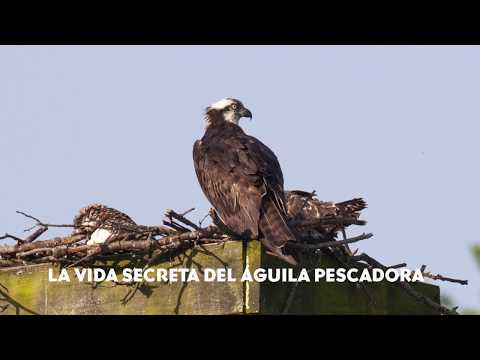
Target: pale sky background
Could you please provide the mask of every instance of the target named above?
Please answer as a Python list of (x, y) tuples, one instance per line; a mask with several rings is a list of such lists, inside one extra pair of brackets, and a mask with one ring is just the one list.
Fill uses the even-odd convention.
[(406, 262), (412, 270), (424, 264), (433, 272), (469, 280), (468, 286), (436, 282), (461, 307), (480, 307), (480, 274), (469, 252), (470, 245), (480, 241), (478, 233), (480, 194), (479, 146), (480, 122), (480, 47), (470, 46), (0, 46), (0, 167), (2, 174), (0, 192), (0, 232), (19, 234), (32, 223), (14, 212), (21, 209), (49, 222), (70, 223), (78, 208), (92, 202), (101, 202), (124, 211), (140, 224), (159, 224), (167, 207), (181, 211), (196, 207), (192, 216), (196, 221), (204, 216), (209, 206), (196, 180), (191, 154), (193, 142), (203, 134), (202, 112), (208, 104), (225, 97), (238, 97), (253, 113), (253, 120), (241, 123), (246, 132), (259, 138), (277, 154), (283, 169), (287, 189), (316, 190), (322, 199), (340, 201), (362, 195), (370, 206), (363, 214), (369, 225), (348, 230), (350, 236), (364, 232), (373, 232), (375, 237), (355, 245), (388, 265)]

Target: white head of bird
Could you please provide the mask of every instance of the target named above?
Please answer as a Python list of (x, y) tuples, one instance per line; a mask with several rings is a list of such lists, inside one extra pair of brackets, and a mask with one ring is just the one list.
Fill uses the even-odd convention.
[(205, 114), (205, 126), (208, 127), (216, 120), (220, 119), (227, 122), (233, 123), (237, 125), (241, 118), (245, 117), (252, 118), (252, 114), (250, 110), (246, 108), (240, 100), (232, 98), (225, 98), (214, 103), (207, 107)]

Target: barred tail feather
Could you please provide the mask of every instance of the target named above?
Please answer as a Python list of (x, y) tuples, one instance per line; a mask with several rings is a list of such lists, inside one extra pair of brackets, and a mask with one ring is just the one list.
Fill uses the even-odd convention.
[(261, 216), (259, 222), (259, 229), (262, 234), (262, 236), (260, 240), (264, 246), (268, 249), (271, 254), (284, 260), (293, 265), (297, 265), (297, 261), (290, 255), (286, 254), (283, 248), (288, 240), (296, 240), (294, 235), (288, 226), (284, 217), (275, 205), (275, 202), (268, 198), (263, 203)]
[(367, 203), (361, 198), (355, 198), (350, 200), (338, 203), (335, 204), (341, 214), (346, 214), (356, 216), (358, 216), (360, 211), (366, 208), (367, 208)]

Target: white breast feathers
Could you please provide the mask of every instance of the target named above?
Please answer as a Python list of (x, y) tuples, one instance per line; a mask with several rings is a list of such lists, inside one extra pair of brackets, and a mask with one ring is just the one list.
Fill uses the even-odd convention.
[(94, 231), (91, 235), (89, 240), (87, 241), (87, 245), (101, 244), (106, 242), (105, 241), (111, 236), (112, 232), (106, 229), (99, 228)]

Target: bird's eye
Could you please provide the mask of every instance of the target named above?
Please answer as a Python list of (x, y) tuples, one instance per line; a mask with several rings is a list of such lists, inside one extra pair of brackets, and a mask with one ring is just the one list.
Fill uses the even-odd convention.
[(230, 107), (234, 110), (238, 109), (237, 108), (237, 104), (234, 104)]

